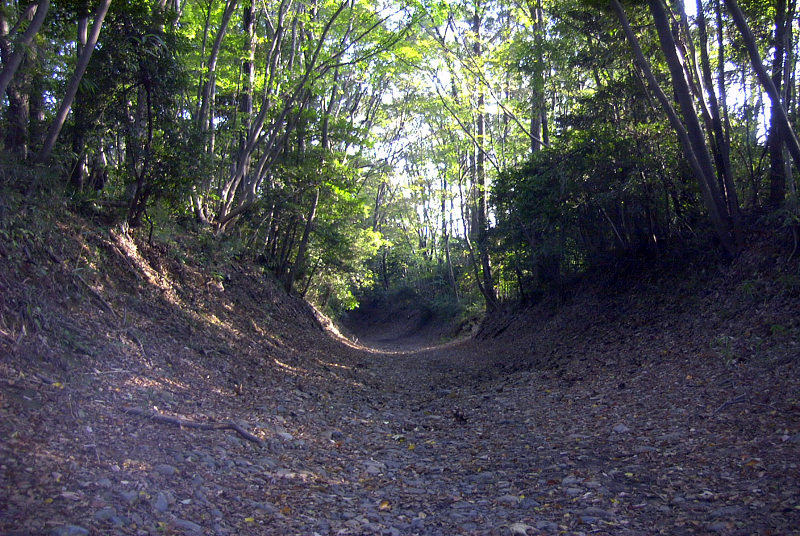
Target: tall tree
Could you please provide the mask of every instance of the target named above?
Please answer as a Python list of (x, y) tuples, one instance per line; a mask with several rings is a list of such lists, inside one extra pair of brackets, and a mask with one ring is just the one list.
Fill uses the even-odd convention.
[(764, 88), (774, 106), (772, 110), (776, 121), (775, 127), (782, 130), (783, 140), (794, 161), (796, 167), (800, 168), (800, 143), (794, 130), (788, 118), (787, 112), (783, 104), (780, 92), (774, 83), (771, 76), (762, 62), (755, 39), (736, 0), (723, 0), (734, 22), (742, 37), (753, 67), (759, 81)]
[(715, 232), (725, 250), (732, 254), (736, 249), (725, 216), (724, 205), (717, 190), (713, 166), (693, 102), (692, 96), (684, 75), (683, 67), (677, 53), (676, 46), (669, 24), (669, 20), (661, 0), (648, 0), (651, 11), (672, 78), (673, 88), (684, 119), (679, 117), (655, 78), (631, 28), (624, 10), (618, 0), (611, 0), (611, 4), (617, 14), (633, 50), (636, 61), (648, 81), (650, 87), (664, 108), (679, 138), (685, 155), (698, 181)]
[(42, 148), (35, 158), (39, 162), (45, 162), (49, 157), (68, 115), (82, 78), (97, 43), (104, 19), (111, 4), (111, 0), (101, 0), (94, 15), (92, 25), (75, 68), (55, 117), (50, 126)]

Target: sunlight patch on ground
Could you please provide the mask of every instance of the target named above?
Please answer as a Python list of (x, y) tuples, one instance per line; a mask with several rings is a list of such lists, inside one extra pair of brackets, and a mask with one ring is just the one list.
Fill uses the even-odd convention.
[(192, 388), (184, 383), (178, 382), (169, 378), (162, 378), (156, 379), (139, 376), (133, 376), (125, 381), (124, 385), (137, 388), (165, 390), (169, 388), (182, 391), (188, 391)]
[(288, 364), (282, 362), (276, 358), (273, 358), (273, 362), (281, 368), (290, 372), (293, 374), (303, 374), (307, 372), (299, 367), (295, 367)]
[(320, 364), (324, 366), (341, 369), (346, 370), (351, 370), (354, 368), (353, 367), (346, 365), (345, 365), (338, 363), (329, 362), (325, 362), (320, 359), (316, 359), (316, 361)]

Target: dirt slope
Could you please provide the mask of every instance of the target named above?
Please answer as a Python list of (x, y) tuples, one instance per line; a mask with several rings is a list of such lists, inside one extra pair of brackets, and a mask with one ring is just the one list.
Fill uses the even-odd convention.
[[(369, 350), (336, 337), (304, 302), (287, 297), (253, 266), (205, 257), (202, 269), (178, 247), (152, 248), (119, 232), (108, 234), (78, 220), (47, 222), (32, 234), (23, 225), (6, 227), (0, 265), (0, 534), (428, 534), (793, 534), (800, 525), (800, 392), (797, 366), (798, 296), (790, 272), (777, 266), (774, 252), (755, 251), (721, 272), (709, 269), (703, 278), (677, 274), (621, 283), (614, 292), (586, 286), (577, 299), (553, 308), (546, 304), (484, 327), (482, 338), (424, 349)], [(229, 423), (231, 430), (206, 430), (163, 422), (180, 417), (194, 424)]]

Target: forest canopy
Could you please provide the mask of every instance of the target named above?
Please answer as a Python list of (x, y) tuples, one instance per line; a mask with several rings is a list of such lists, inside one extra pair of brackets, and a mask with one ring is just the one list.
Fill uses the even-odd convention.
[(150, 232), (176, 224), (205, 234), (230, 253), (255, 259), (287, 288), (336, 313), (354, 307), (365, 294), (409, 289), (452, 310), (496, 309), (506, 302), (531, 300), (581, 273), (629, 259), (648, 259), (687, 247), (713, 246), (721, 255), (736, 256), (751, 223), (759, 217), (797, 241), (798, 98), (798, 17), (795, 0), (747, 1), (496, 0), (456, 1), (379, 0), (181, 0), (10, 1), (0, 7), (1, 206), (22, 195), (59, 193), (72, 207), (110, 224)]

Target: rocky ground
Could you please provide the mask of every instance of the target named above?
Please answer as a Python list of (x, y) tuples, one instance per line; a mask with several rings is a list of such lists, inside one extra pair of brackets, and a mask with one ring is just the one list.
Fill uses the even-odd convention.
[(105, 233), (73, 224), (51, 236), (23, 237), (0, 255), (0, 534), (105, 534), (448, 535), (565, 534), (800, 534), (800, 376), (798, 372), (799, 291), (785, 271), (760, 269), (764, 252), (757, 251), (703, 277), (657, 276), (612, 290), (583, 288), (558, 305), (546, 303), (487, 324), (478, 338), (442, 344), (381, 340), (379, 350), (370, 349), (370, 333), (358, 333), (359, 345), (341, 336), (303, 302), (288, 298), (253, 267), (231, 263), (215, 272), (192, 265), (167, 248), (152, 248), (119, 232)]

